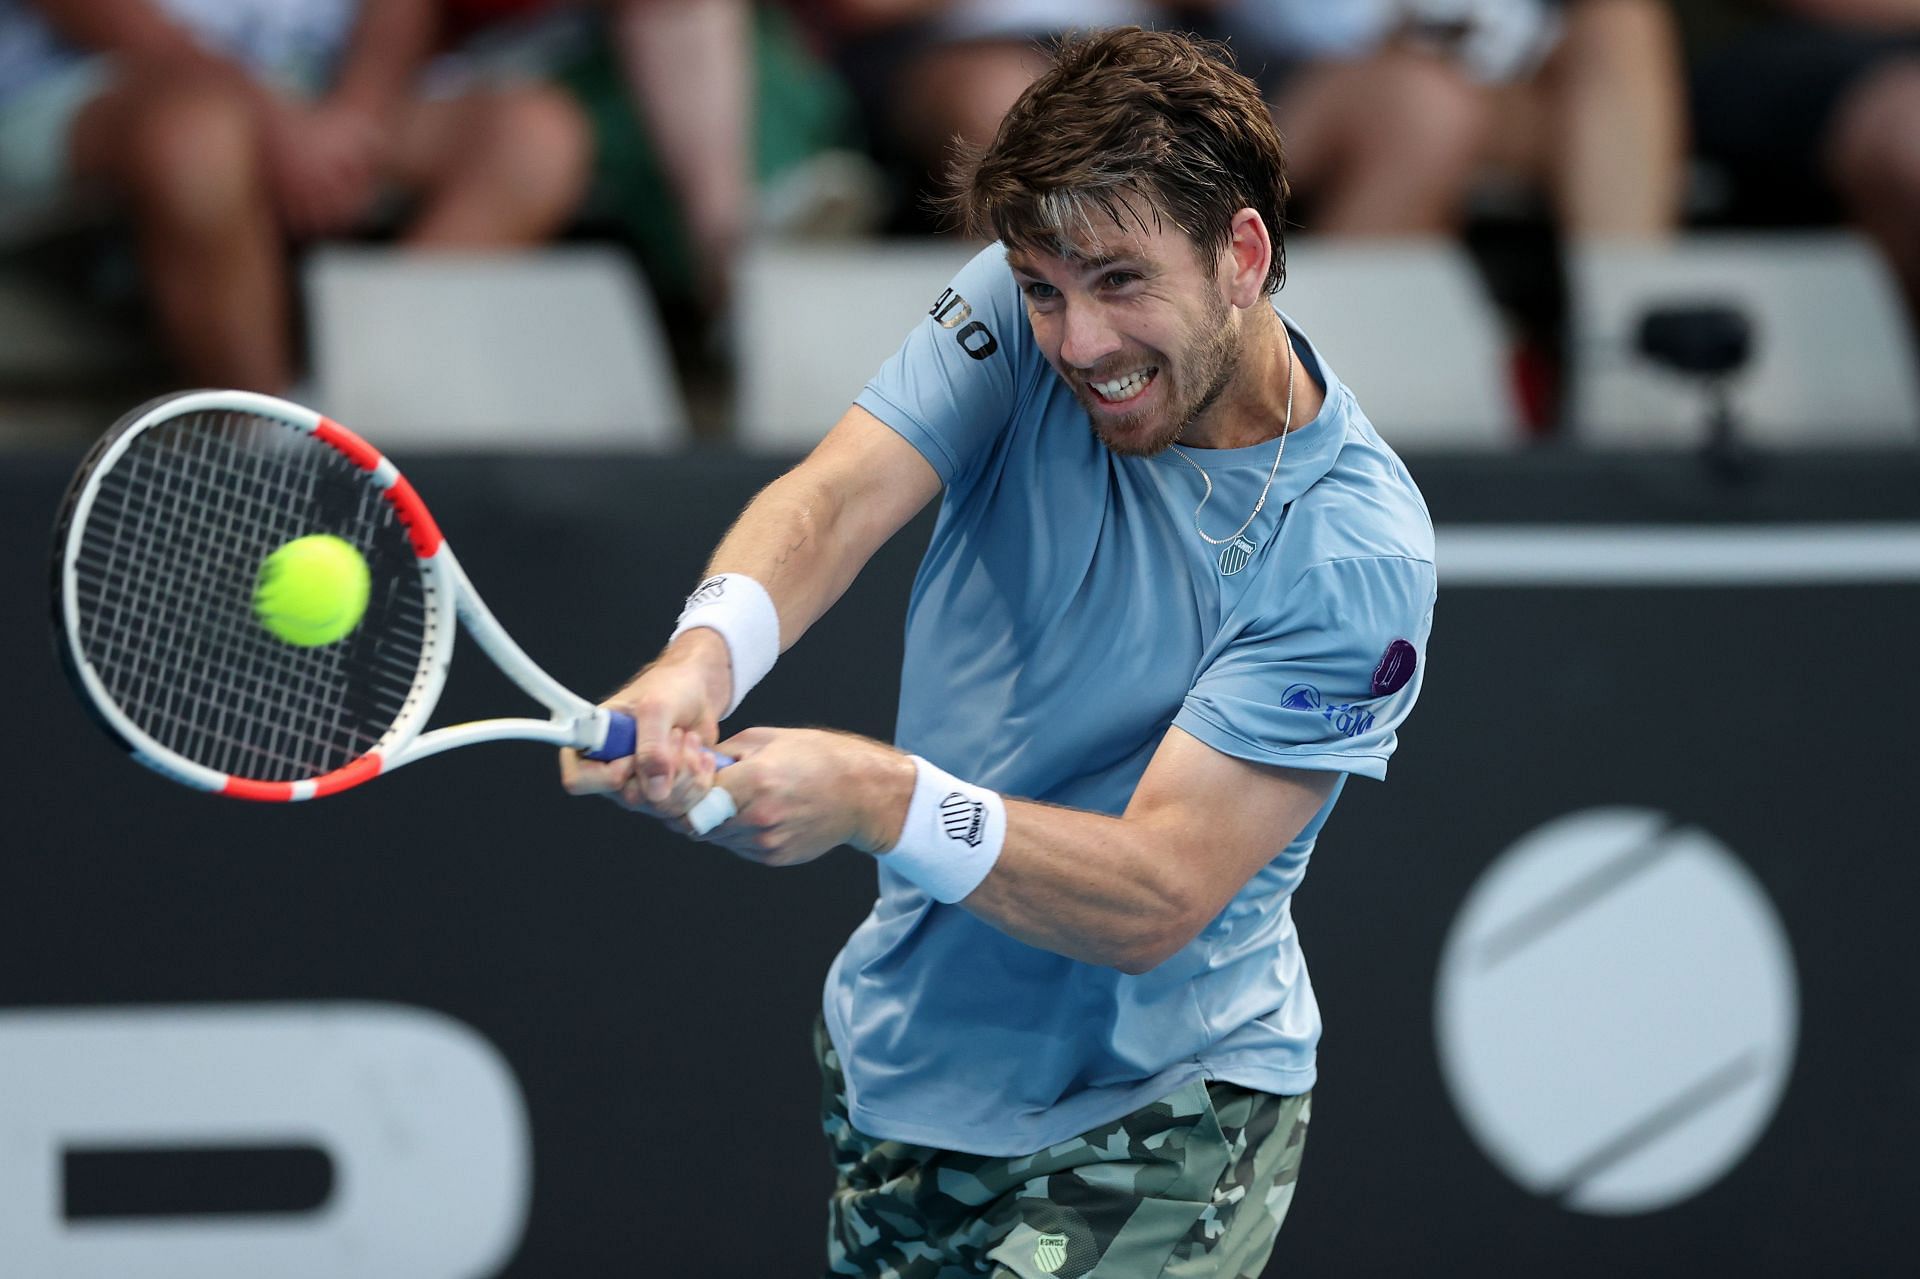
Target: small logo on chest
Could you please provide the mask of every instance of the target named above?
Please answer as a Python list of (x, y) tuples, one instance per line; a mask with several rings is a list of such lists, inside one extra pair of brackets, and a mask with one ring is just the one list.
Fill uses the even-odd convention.
[(1257, 549), (1254, 543), (1244, 536), (1236, 536), (1224, 546), (1219, 556), (1219, 570), (1222, 575), (1230, 576), (1237, 574), (1246, 568)]

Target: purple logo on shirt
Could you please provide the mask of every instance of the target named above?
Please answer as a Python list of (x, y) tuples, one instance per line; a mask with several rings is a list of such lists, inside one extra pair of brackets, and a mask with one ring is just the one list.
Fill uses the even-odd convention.
[(1372, 675), (1371, 690), (1374, 696), (1386, 696), (1400, 691), (1411, 679), (1417, 667), (1417, 653), (1413, 645), (1404, 639), (1395, 639), (1388, 647)]

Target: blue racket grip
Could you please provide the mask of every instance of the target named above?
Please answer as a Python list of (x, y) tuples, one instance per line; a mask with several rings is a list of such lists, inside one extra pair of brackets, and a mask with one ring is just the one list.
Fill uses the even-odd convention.
[[(580, 751), (584, 757), (603, 762), (625, 758), (633, 754), (636, 740), (636, 726), (632, 717), (622, 712), (610, 710), (608, 714), (608, 728), (605, 740), (599, 748)], [(724, 768), (736, 762), (733, 758), (718, 752), (711, 752), (718, 768)]]
[[(692, 806), (684, 816), (694, 833), (703, 836), (735, 816), (737, 810), (732, 797), (724, 787), (716, 784)], [(587, 758), (603, 761), (625, 758), (633, 753), (636, 737), (636, 728), (632, 717), (618, 711), (609, 711), (606, 739), (597, 750), (583, 752)], [(723, 769), (735, 763), (734, 758), (718, 751), (707, 751), (717, 769)]]
[(620, 711), (608, 711), (608, 724), (605, 739), (599, 748), (584, 749), (580, 752), (585, 758), (604, 762), (625, 758), (633, 754), (636, 738), (636, 726), (632, 717)]

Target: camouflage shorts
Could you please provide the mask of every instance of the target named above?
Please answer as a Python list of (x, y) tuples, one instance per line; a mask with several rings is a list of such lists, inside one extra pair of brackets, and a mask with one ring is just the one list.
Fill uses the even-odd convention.
[(840, 1064), (822, 1027), (815, 1031), (825, 1090), (822, 1116), (838, 1174), (829, 1212), (828, 1275), (890, 1279), (1048, 1279), (1254, 1279), (1265, 1265), (1293, 1195), (1310, 1116), (1310, 1095), (1277, 1096), (1199, 1080), (1138, 1111), (1032, 1156), (1000, 1159), (870, 1138), (849, 1123)]

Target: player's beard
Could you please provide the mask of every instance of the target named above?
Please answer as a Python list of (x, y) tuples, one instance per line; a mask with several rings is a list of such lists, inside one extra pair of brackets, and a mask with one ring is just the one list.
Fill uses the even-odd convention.
[[(1090, 427), (1097, 439), (1114, 453), (1124, 456), (1153, 456), (1179, 441), (1190, 426), (1215, 403), (1237, 375), (1241, 357), (1241, 343), (1231, 324), (1231, 309), (1223, 299), (1210, 293), (1206, 328), (1180, 362), (1164, 355), (1157, 361), (1162, 388), (1183, 396), (1178, 403), (1163, 395), (1158, 420), (1146, 434), (1140, 433), (1142, 415), (1131, 414), (1114, 417), (1102, 410), (1095, 394), (1077, 379), (1069, 384), (1088, 411)], [(1195, 394), (1184, 395), (1186, 387), (1202, 388)], [(1131, 367), (1139, 367), (1140, 361), (1130, 361)]]

